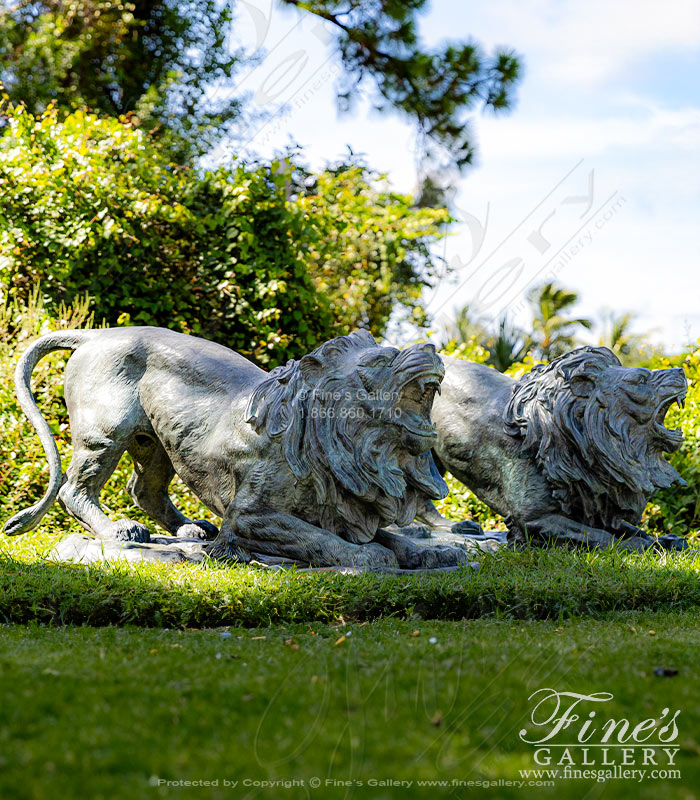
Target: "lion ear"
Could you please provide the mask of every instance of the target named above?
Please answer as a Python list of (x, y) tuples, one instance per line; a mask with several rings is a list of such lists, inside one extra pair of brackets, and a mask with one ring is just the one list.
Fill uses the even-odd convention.
[(310, 383), (315, 383), (321, 378), (323, 370), (323, 365), (320, 359), (312, 355), (304, 355), (299, 362), (299, 368), (305, 380)]
[(591, 397), (595, 389), (595, 384), (592, 379), (583, 375), (576, 376), (573, 376), (570, 380), (570, 388), (573, 395), (577, 397), (586, 398)]

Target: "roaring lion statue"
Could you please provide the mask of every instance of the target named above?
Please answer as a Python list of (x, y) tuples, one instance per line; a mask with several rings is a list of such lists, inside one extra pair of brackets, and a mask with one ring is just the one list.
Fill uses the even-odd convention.
[[(662, 454), (675, 452), (684, 440), (680, 431), (664, 427), (665, 415), (674, 402), (683, 407), (688, 384), (682, 369), (624, 368), (612, 351), (603, 347), (581, 347), (534, 369), (517, 381), (483, 365), (445, 357), (446, 375), (432, 413), (439, 433), (434, 451), (438, 466), (448, 470), (496, 512), (506, 517), (510, 538), (557, 538), (608, 545), (614, 537), (626, 539), (625, 547), (646, 548), (653, 540), (637, 527), (649, 498), (659, 489), (684, 482)], [(450, 523), (440, 516), (429, 501), (419, 507), (418, 519), (436, 528), (450, 528)], [(678, 547), (678, 537), (660, 537), (666, 546)]]
[[(466, 553), (453, 547), (422, 547), (382, 528), (393, 523), (406, 524), (415, 516), (418, 497), (441, 498), (448, 491), (429, 454), (437, 436), (429, 414), (445, 370), (432, 345), (420, 344), (401, 351), (378, 345), (366, 330), (330, 340), (305, 357), (267, 373), (227, 347), (163, 329), (137, 327), (48, 333), (30, 346), (17, 365), (16, 386), (20, 404), (40, 436), (50, 465), (50, 484), (43, 499), (6, 522), (5, 531), (12, 536), (34, 528), (56, 499), (87, 530), (98, 537), (148, 542), (149, 529), (130, 519), (111, 520), (100, 508), (99, 494), (126, 450), (134, 460), (134, 471), (127, 488), (138, 506), (172, 534), (212, 539), (210, 555), (246, 561), (251, 551), (289, 558), (319, 566), (342, 565), (415, 568), (453, 565), (466, 560)], [(74, 350), (65, 370), (65, 397), (70, 419), (74, 455), (64, 478), (54, 439), (31, 394), (30, 381), (35, 364), (46, 354), (59, 349)], [(189, 520), (173, 506), (167, 488), (176, 473), (207, 507), (222, 518), (220, 532), (209, 522)]]

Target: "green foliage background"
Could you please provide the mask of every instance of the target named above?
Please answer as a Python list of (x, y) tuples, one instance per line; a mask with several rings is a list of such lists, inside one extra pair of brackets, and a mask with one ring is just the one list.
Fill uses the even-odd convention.
[[(246, 93), (235, 92), (231, 81), (242, 66), (251, 66), (261, 58), (268, 15), (273, 9), (257, 8), (245, 2), (208, 0), (16, 0), (4, 4), (0, 16), (0, 78), (13, 102), (23, 102), (31, 113), (42, 113), (52, 101), (64, 110), (87, 107), (99, 114), (117, 117), (127, 115), (153, 134), (179, 163), (192, 163), (226, 137), (241, 137), (248, 123), (266, 114), (255, 110)], [(497, 113), (508, 110), (520, 75), (520, 60), (510, 49), (500, 49), (487, 55), (474, 40), (450, 41), (437, 49), (427, 48), (420, 40), (418, 19), (428, 0), (372, 3), (361, 0), (284, 0), (279, 4), (294, 7), (302, 17), (313, 16), (334, 41), (343, 76), (338, 86), (339, 106), (349, 109), (360, 85), (369, 90), (376, 110), (394, 109), (416, 126), (426, 162), (440, 158), (461, 167), (472, 161), (474, 147), (469, 117), (478, 108)], [(243, 39), (243, 46), (234, 46), (248, 14), (255, 18), (257, 31), (253, 41)]]
[(658, 493), (647, 508), (644, 521), (652, 529), (661, 533), (671, 532), (680, 535), (697, 532), (700, 527), (700, 339), (698, 345), (677, 356), (656, 355), (646, 366), (653, 369), (675, 367), (682, 367), (685, 371), (689, 386), (685, 407), (681, 410), (674, 404), (668, 413), (665, 423), (667, 427), (682, 429), (684, 441), (679, 451), (671, 455), (669, 460), (687, 483), (687, 487), (675, 486)]
[(98, 117), (78, 110), (64, 117), (53, 107), (38, 117), (9, 105), (5, 109), (7, 124), (0, 140), (0, 291), (26, 302), (37, 284), (50, 301), (70, 303), (87, 293), (97, 317), (111, 324), (124, 323), (169, 327), (218, 341), (267, 366), (282, 363), (363, 322), (381, 336), (397, 303), (413, 320), (424, 321), (419, 309), (420, 291), (434, 269), (429, 245), (444, 234), (449, 215), (444, 209), (416, 209), (409, 197), (380, 189), (366, 169), (350, 165), (318, 174), (310, 191), (297, 193), (291, 180), (296, 167), (288, 160), (202, 172), (174, 163), (150, 136), (126, 120)]
[(19, 0), (6, 4), (0, 16), (0, 78), (14, 103), (22, 102), (31, 113), (42, 113), (52, 103), (66, 111), (82, 108), (113, 117), (128, 115), (145, 130), (153, 133), (174, 159), (185, 163), (206, 152), (242, 122), (241, 98), (206, 91), (211, 82), (233, 77), (246, 55), (229, 47), (228, 31), (232, 20), (232, 4), (208, 0), (76, 0)]

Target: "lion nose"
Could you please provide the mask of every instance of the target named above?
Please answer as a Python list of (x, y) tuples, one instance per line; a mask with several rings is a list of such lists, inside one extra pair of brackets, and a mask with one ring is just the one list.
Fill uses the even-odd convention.
[(419, 343), (415, 345), (416, 349), (420, 351), (424, 351), (435, 356), (436, 352), (436, 348), (434, 344), (430, 343), (427, 343)]
[(680, 387), (687, 387), (687, 381), (684, 368), (667, 368), (667, 369), (653, 370), (653, 378), (664, 384), (669, 384), (676, 385)]
[(687, 378), (686, 380), (685, 372), (683, 368), (674, 368), (670, 370), (673, 374), (674, 379), (680, 384), (687, 385)]

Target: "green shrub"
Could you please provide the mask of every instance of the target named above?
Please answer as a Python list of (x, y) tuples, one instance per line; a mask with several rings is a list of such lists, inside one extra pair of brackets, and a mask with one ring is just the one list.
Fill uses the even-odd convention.
[(660, 533), (672, 532), (681, 535), (691, 534), (695, 536), (700, 528), (700, 346), (677, 356), (657, 356), (645, 365), (652, 369), (676, 367), (684, 368), (689, 385), (685, 408), (681, 410), (674, 404), (669, 411), (665, 423), (667, 427), (682, 429), (684, 441), (680, 449), (668, 458), (688, 485), (684, 487), (675, 486), (660, 492), (654, 497), (645, 512), (645, 523), (651, 529)]
[[(56, 310), (55, 317), (50, 316), (39, 302), (32, 300), (27, 306), (9, 302), (0, 308), (0, 451), (4, 455), (0, 461), (0, 505), (3, 520), (40, 498), (48, 485), (48, 466), (42, 446), (19, 406), (14, 390), (13, 377), (16, 360), (31, 339), (53, 330), (90, 326), (93, 322), (85, 300), (71, 308), (62, 307)], [(32, 388), (36, 400), (49, 424), (63, 456), (69, 452), (68, 422), (63, 399), (63, 368), (68, 354), (53, 354), (40, 362), (35, 371)]]
[(308, 351), (332, 335), (332, 321), (324, 299), (315, 289), (301, 256), (302, 218), (287, 205), (283, 175), (275, 175), (276, 165), (205, 174), (203, 178), (168, 161), (146, 134), (125, 121), (97, 117), (77, 111), (60, 120), (55, 108), (38, 117), (11, 107), (5, 110), (9, 120), (0, 144), (0, 281), (13, 296), (26, 300), (38, 282), (51, 301), (69, 303), (86, 292), (94, 299), (96, 314), (114, 325), (125, 311), (131, 324), (155, 324), (213, 338), (263, 363), (276, 363)]
[(150, 137), (127, 120), (100, 118), (78, 110), (62, 118), (54, 107), (38, 117), (7, 105), (5, 131), (0, 137), (0, 291), (25, 302), (38, 282), (51, 303), (69, 303), (87, 293), (94, 301), (91, 309), (108, 323), (160, 325), (216, 340), (269, 367), (310, 351), (322, 342), (361, 323), (381, 337), (396, 304), (405, 307), (413, 321), (424, 322), (419, 305), (421, 288), (435, 270), (429, 247), (450, 217), (445, 210), (412, 208), (410, 198), (376, 189), (367, 170), (352, 165), (311, 176), (309, 189), (294, 195), (292, 177), (298, 170), (289, 160), (199, 173), (173, 163)]
[(308, 250), (305, 256), (316, 286), (328, 298), (334, 318), (345, 328), (366, 327), (376, 333), (384, 333), (390, 321), (397, 323), (408, 321), (418, 326), (427, 325), (427, 315), (423, 307), (423, 289), (432, 282), (436, 269), (429, 247), (444, 234), (451, 217), (445, 209), (415, 208), (411, 197), (380, 188), (386, 181), (386, 175), (375, 175), (362, 165), (346, 164), (315, 175), (308, 175), (295, 205), (307, 223)]

